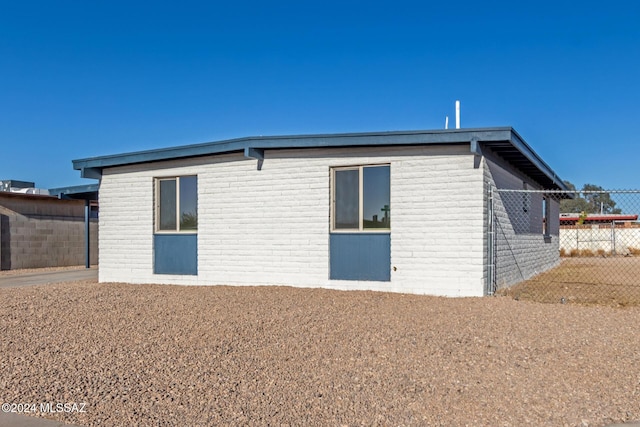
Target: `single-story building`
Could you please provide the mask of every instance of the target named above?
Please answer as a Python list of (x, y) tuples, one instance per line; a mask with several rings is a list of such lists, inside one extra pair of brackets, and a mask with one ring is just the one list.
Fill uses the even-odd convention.
[(609, 214), (601, 213), (603, 214), (591, 213), (560, 213), (560, 223), (561, 227), (566, 226), (587, 225), (593, 225), (595, 224), (609, 226), (622, 226), (629, 227), (638, 220), (638, 214)]
[(639, 254), (640, 250), (640, 225), (637, 214), (579, 213), (560, 213), (560, 256), (602, 256)]
[[(564, 183), (511, 127), (497, 128), (253, 137), (76, 160), (72, 163), (84, 178), (100, 179), (99, 281), (200, 285), (280, 285), (388, 291), (451, 296), (479, 296), (492, 293), (499, 279), (502, 286), (511, 284), (501, 274), (492, 256), (489, 215), (513, 221), (514, 210), (508, 203), (489, 209), (490, 188), (566, 190)], [(547, 254), (538, 261), (535, 255), (526, 256), (536, 272), (548, 268), (558, 260), (558, 202), (550, 201), (545, 207), (556, 214), (543, 232), (541, 206), (527, 210), (526, 220), (532, 223), (525, 231), (506, 226), (501, 228), (526, 242), (528, 249), (541, 248)]]

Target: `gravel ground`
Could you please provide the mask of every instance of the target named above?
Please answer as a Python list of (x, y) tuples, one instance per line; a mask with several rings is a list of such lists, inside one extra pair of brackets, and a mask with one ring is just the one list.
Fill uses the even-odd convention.
[(640, 418), (640, 307), (622, 308), (542, 304), (499, 297), (452, 299), (410, 295), (280, 287), (186, 287), (155, 285), (99, 284), (89, 281), (37, 287), (0, 289), (0, 403), (86, 402), (86, 413), (33, 414), (86, 426), (326, 425), (543, 426), (597, 426)]

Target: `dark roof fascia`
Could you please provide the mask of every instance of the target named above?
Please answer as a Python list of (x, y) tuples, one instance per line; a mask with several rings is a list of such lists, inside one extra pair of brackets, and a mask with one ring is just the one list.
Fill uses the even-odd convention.
[(74, 169), (79, 170), (85, 167), (101, 168), (182, 158), (241, 151), (247, 148), (276, 149), (289, 148), (316, 148), (379, 145), (395, 145), (440, 143), (444, 144), (468, 142), (475, 136), (481, 140), (508, 140), (507, 134), (512, 128), (418, 131), (399, 131), (385, 132), (278, 136), (258, 137), (249, 137), (190, 145), (164, 148), (113, 155), (109, 155), (83, 159), (73, 160)]
[(52, 188), (48, 190), (50, 195), (60, 198), (85, 199), (92, 200), (97, 200), (97, 197), (99, 188), (99, 184), (84, 184), (86, 185), (70, 186), (66, 187)]
[(397, 145), (465, 143), (475, 137), (479, 140), (504, 141), (508, 140), (511, 128), (492, 128), (490, 129), (440, 130), (424, 131), (400, 131), (384, 132), (305, 135), (257, 137), (250, 137), (159, 149), (73, 160), (73, 169), (80, 170), (92, 169), (99, 174), (103, 168), (158, 161), (243, 151), (247, 148), (272, 149), (295, 148), (316, 148), (379, 145)]
[(548, 164), (541, 159), (538, 155), (524, 140), (514, 129), (511, 129), (512, 136), (511, 141), (512, 145), (551, 180), (553, 184), (558, 186), (560, 190), (568, 191), (570, 190), (551, 168)]
[(275, 136), (256, 136), (190, 145), (73, 160), (73, 168), (81, 171), (82, 177), (100, 179), (104, 168), (218, 154), (253, 150), (278, 149), (355, 147), (364, 146), (391, 146), (471, 143), (471, 141), (484, 142), (504, 142), (512, 145), (528, 160), (553, 182), (564, 189), (564, 185), (554, 173), (511, 127), (496, 127), (491, 128), (406, 131), (303, 135)]

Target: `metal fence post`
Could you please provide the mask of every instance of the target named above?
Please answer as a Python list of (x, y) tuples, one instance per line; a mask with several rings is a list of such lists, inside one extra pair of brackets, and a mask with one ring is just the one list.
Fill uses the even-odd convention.
[(495, 233), (494, 229), (495, 225), (494, 222), (493, 187), (490, 182), (488, 190), (488, 201), (487, 246), (487, 274), (486, 295), (493, 295), (495, 291)]
[(87, 269), (91, 267), (90, 260), (90, 208), (91, 210), (90, 204), (90, 200), (86, 198), (85, 203), (85, 266)]

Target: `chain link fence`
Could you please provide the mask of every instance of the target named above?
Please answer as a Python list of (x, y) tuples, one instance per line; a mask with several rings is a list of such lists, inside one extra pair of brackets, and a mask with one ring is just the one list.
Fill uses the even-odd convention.
[(568, 192), (548, 190), (515, 190), (491, 189), (489, 195), (487, 246), (488, 282), (487, 293), (509, 295), (515, 298), (544, 302), (616, 305), (640, 305), (640, 223), (637, 218), (640, 213), (640, 190), (601, 190)]

